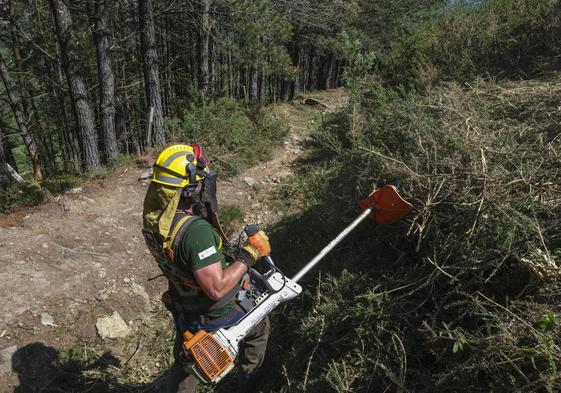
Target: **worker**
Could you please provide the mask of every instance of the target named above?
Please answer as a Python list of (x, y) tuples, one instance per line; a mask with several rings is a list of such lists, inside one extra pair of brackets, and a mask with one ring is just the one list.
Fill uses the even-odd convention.
[[(176, 330), (173, 354), (175, 360), (167, 382), (167, 392), (195, 393), (199, 379), (189, 372), (183, 348), (183, 332), (188, 331), (194, 333), (201, 329), (211, 332), (234, 325), (245, 313), (235, 300), (242, 278), (257, 261), (271, 252), (268, 237), (262, 232), (256, 245), (254, 241), (235, 251), (233, 256), (229, 257), (223, 252), (224, 236), (218, 220), (218, 205), (216, 197), (216, 173), (210, 169), (210, 162), (199, 145), (172, 145), (160, 153), (153, 167), (153, 175), (144, 201), (143, 222), (143, 234), (147, 245), (168, 281), (168, 290), (162, 296), (162, 300), (173, 316)], [(269, 321), (267, 317), (248, 334), (240, 347), (239, 365), (241, 369), (238, 388), (240, 392), (251, 391), (256, 379), (256, 373), (264, 358), (269, 332)]]

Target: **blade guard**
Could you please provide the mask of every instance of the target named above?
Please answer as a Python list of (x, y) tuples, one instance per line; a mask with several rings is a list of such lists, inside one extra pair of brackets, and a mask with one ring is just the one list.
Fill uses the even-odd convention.
[(391, 224), (396, 222), (408, 213), (410, 212), (413, 206), (402, 198), (398, 193), (396, 187), (392, 185), (386, 185), (373, 192), (366, 198), (360, 201), (359, 202), (359, 206), (364, 210), (370, 208), (374, 211), (367, 216), (379, 224)]

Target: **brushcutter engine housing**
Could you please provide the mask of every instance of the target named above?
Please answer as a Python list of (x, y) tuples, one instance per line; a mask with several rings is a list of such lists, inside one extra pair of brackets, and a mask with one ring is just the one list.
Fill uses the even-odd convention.
[(292, 299), (300, 294), (302, 290), (301, 286), (278, 271), (268, 256), (267, 261), (271, 267), (268, 273), (258, 276), (265, 279), (266, 290), (258, 297), (254, 299), (254, 306), (235, 326), (220, 329), (212, 333), (201, 330), (194, 335), (189, 332), (184, 332), (184, 350), (191, 362), (190, 369), (201, 381), (209, 383), (217, 383), (233, 368), (235, 359), (238, 355), (240, 343), (255, 326), (260, 322), (275, 308), (280, 304)]

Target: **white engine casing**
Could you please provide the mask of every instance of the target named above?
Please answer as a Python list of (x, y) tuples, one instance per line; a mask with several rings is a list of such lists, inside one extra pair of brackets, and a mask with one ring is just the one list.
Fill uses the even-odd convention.
[(218, 330), (213, 335), (230, 353), (233, 359), (237, 357), (239, 350), (239, 344), (248, 333), (274, 309), (280, 304), (294, 298), (300, 294), (302, 290), (301, 286), (288, 278), (277, 272), (267, 279), (268, 282), (275, 292), (271, 294), (267, 293), (257, 300), (257, 305), (248, 313), (235, 325), (228, 328)]

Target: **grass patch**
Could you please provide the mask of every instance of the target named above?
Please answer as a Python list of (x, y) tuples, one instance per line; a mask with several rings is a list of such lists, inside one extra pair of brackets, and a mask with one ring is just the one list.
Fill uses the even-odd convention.
[(62, 193), (70, 189), (75, 188), (79, 186), (85, 181), (86, 181), (88, 177), (81, 176), (68, 174), (64, 174), (62, 175), (49, 177), (44, 180), (41, 185), (46, 189), (52, 193)]
[(235, 205), (225, 205), (220, 207), (220, 218), (223, 229), (225, 233), (228, 237), (235, 235), (239, 230), (243, 222), (244, 214), (242, 210), (239, 206)]

